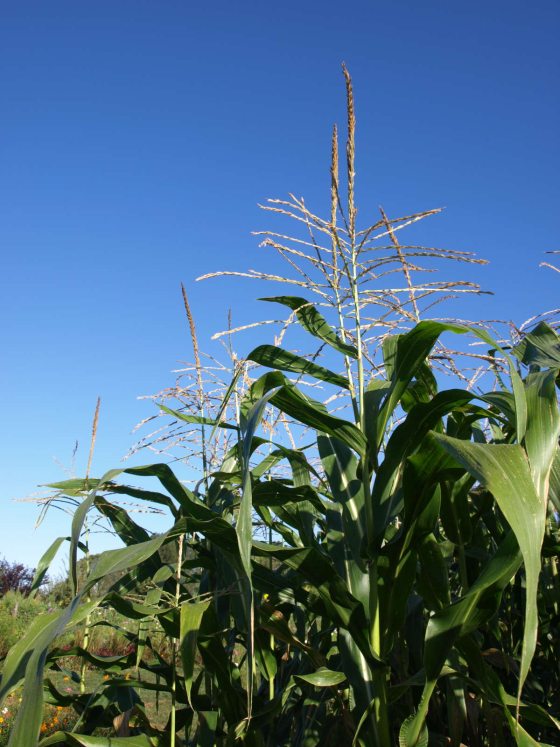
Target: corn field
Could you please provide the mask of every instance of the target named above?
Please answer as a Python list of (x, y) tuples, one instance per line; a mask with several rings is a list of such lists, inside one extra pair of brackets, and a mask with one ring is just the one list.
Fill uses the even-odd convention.
[[(159, 411), (138, 446), (166, 456), (155, 463), (52, 484), (52, 500), (72, 503), (71, 531), (55, 541), (40, 561), (33, 587), (37, 589), (58, 549), (68, 543), (73, 598), (68, 607), (37, 618), (3, 661), (0, 701), (23, 685), (22, 706), (8, 744), (12, 747), (67, 745), (126, 747), (223, 747), (240, 744), (256, 747), (374, 747), (560, 745), (559, 603), (560, 417), (558, 406), (560, 343), (552, 313), (517, 329), (435, 315), (459, 297), (480, 295), (482, 289), (468, 281), (431, 279), (443, 268), (483, 263), (472, 254), (406, 243), (406, 227), (432, 217), (437, 209), (392, 219), (382, 208), (369, 225), (359, 226), (355, 190), (355, 117), (351, 78), (344, 68), (348, 115), (345, 152), (340, 158), (338, 129), (333, 129), (330, 191), (326, 218), (315, 214), (300, 197), (269, 201), (262, 207), (275, 220), (295, 226), (294, 234), (277, 230), (262, 233), (263, 246), (288, 264), (287, 275), (229, 269), (204, 276), (203, 282), (227, 282), (227, 275), (290, 289), (295, 295), (266, 296), (263, 301), (281, 317), (249, 325), (253, 336), (274, 329), (273, 339), (239, 355), (232, 344), (244, 331), (231, 326), (219, 333), (227, 362), (204, 356), (200, 349), (193, 312), (184, 287), (183, 298), (195, 359), (173, 386), (154, 397)], [(102, 658), (88, 650), (87, 636), (75, 655), (109, 674), (102, 687), (88, 690), (84, 665), (77, 674), (84, 686), (69, 699), (51, 679), (65, 653), (55, 642), (66, 630), (95, 624), (95, 608), (111, 608), (127, 618), (132, 654)], [(82, 580), (75, 567), (88, 542), (85, 535), (96, 517), (103, 517), (125, 546), (102, 553)], [(44, 702), (74, 709), (79, 717), (74, 730), (40, 738)], [(149, 721), (142, 700), (147, 689), (172, 696), (167, 726), (160, 730)], [(167, 513), (169, 530), (156, 536), (121, 501), (126, 500)], [(107, 593), (93, 599), (91, 590), (110, 573), (119, 578)], [(170, 643), (165, 657), (151, 641), (162, 630)]]

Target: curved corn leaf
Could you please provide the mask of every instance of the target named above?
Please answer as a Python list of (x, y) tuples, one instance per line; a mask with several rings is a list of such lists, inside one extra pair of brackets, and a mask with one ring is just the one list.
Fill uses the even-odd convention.
[(402, 723), (399, 733), (399, 747), (428, 747), (429, 737), (428, 731), (425, 725), (423, 725), (419, 733), (416, 732), (415, 725), (415, 716), (411, 715)]
[(375, 446), (377, 451), (381, 447), (385, 434), (388, 421), (410, 382), (421, 369), (439, 336), (445, 331), (451, 331), (463, 334), (471, 330), (459, 325), (453, 325), (430, 321), (421, 321), (410, 332), (391, 338), (391, 347), (385, 346), (384, 351), (387, 357), (386, 364), (390, 373), (390, 386), (380, 408), (377, 425), (377, 438)]
[(526, 574), (526, 589), (525, 620), (518, 694), (519, 698), (536, 647), (538, 619), (537, 612), (537, 599), (538, 581), (541, 565), (540, 554), (545, 530), (546, 506), (536, 491), (527, 457), (522, 447), (517, 444), (511, 445), (477, 444), (459, 440), (438, 434), (434, 434), (439, 443), (477, 479), (494, 497), (514, 533), (523, 557)]
[(257, 401), (267, 392), (273, 389), (278, 389), (271, 398), (270, 403), (300, 423), (316, 430), (338, 438), (360, 454), (365, 453), (367, 442), (365, 436), (354, 424), (330, 414), (323, 404), (308, 397), (295, 386), (281, 372), (269, 372), (258, 379), (251, 387), (250, 396), (245, 405), (246, 410), (250, 403)]
[(347, 389), (349, 389), (349, 383), (348, 379), (325, 368), (309, 360), (284, 349), (271, 345), (260, 345), (248, 354), (247, 359), (264, 366), (275, 369), (295, 373), (308, 375), (325, 382)]
[(281, 296), (277, 297), (270, 297), (260, 298), (261, 301), (274, 302), (287, 306), (295, 312), (299, 322), (308, 332), (322, 340), (339, 352), (343, 354), (354, 358), (358, 358), (358, 353), (355, 347), (342, 341), (314, 305), (302, 297), (286, 296)]
[(76, 611), (80, 601), (79, 597), (75, 597), (69, 607), (53, 615), (43, 616), (34, 622), (39, 624), (32, 626), (23, 640), (24, 656), (20, 657), (14, 656), (16, 666), (12, 669), (8, 668), (8, 659), (4, 664), (0, 694), (1, 703), (5, 693), (21, 671), (22, 663), (25, 667), (25, 679), (21, 705), (11, 731), (8, 747), (35, 747), (39, 736), (43, 713), (43, 673), (48, 649), (54, 639), (62, 633)]
[(472, 398), (471, 394), (462, 390), (453, 389), (437, 394), (432, 400), (414, 405), (403, 422), (396, 428), (387, 444), (383, 461), (378, 470), (372, 492), (372, 499), (374, 507), (374, 517), (378, 540), (382, 538), (388, 523), (401, 508), (402, 497), (399, 491), (401, 475), (407, 458), (418, 448), (429, 431), (433, 429), (445, 415), (453, 410), (465, 407)]
[(104, 498), (100, 496), (95, 496), (94, 504), (101, 514), (108, 518), (116, 533), (126, 545), (147, 541), (150, 539), (150, 534), (142, 527), (132, 520), (126, 511), (121, 507), (109, 502)]
[(31, 587), (30, 591), (30, 595), (35, 595), (41, 585), (52, 562), (62, 543), (70, 539), (69, 537), (57, 537), (40, 559), (37, 565)]
[(518, 345), (514, 347), (512, 352), (526, 365), (557, 369), (560, 369), (560, 338), (556, 332), (548, 325), (544, 322), (540, 322), (532, 331), (526, 335)]

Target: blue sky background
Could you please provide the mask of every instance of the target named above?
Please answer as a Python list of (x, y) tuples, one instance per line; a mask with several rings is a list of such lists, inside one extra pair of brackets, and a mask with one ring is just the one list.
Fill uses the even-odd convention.
[[(237, 325), (271, 315), (254, 300), (266, 290), (251, 282), (221, 280), (195, 285), (196, 276), (219, 269), (278, 268), (249, 232), (271, 225), (256, 203), (294, 191), (320, 214), (328, 211), (330, 133), (333, 122), (345, 123), (342, 60), (353, 75), (358, 117), (358, 202), (363, 219), (381, 203), (391, 216), (446, 205), (446, 213), (425, 223), (418, 236), (424, 243), (474, 251), (492, 263), (465, 274), (496, 294), (471, 303), (464, 311), (472, 317), (523, 319), (557, 305), (558, 280), (554, 272), (537, 267), (546, 250), (560, 249), (558, 221), (560, 10), (557, 0), (472, 2), (416, 1), (283, 2), (91, 1), (32, 0), (24, 3), (0, 3), (0, 248), (2, 252), (1, 483), (0, 555), (34, 565), (52, 538), (68, 531), (68, 519), (54, 516), (34, 533), (35, 508), (12, 500), (35, 491), (37, 484), (66, 477), (56, 460), (69, 466), (75, 440), (79, 441), (76, 472), (85, 470), (92, 413), (98, 393), (103, 401), (93, 473), (116, 467), (133, 442), (132, 427), (153, 411), (153, 404), (136, 399), (173, 383), (172, 369), (192, 355), (178, 284), (186, 283), (204, 349), (212, 332), (224, 328), (228, 306)], [(238, 351), (247, 353), (254, 339), (238, 337)]]

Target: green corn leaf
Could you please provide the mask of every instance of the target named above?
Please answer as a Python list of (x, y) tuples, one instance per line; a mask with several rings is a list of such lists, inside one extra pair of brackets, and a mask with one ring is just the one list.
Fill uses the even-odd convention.
[(349, 383), (348, 379), (325, 368), (313, 362), (286, 350), (272, 345), (260, 345), (247, 355), (247, 359), (264, 366), (279, 370), (300, 374), (305, 374), (334, 385), (345, 389), (349, 389)]
[(358, 477), (358, 461), (350, 449), (337, 438), (321, 435), (316, 439), (319, 452), (333, 499), (341, 505), (345, 538), (349, 545), (355, 563), (362, 567), (363, 563), (361, 556), (364, 533), (364, 501), (363, 482)]
[(458, 647), (468, 663), (472, 677), (477, 677), (474, 681), (485, 699), (503, 707), (507, 722), (514, 738), (520, 734), (525, 734), (524, 730), (518, 731), (518, 723), (513, 719), (511, 711), (518, 708), (523, 718), (539, 726), (552, 727), (556, 733), (560, 732), (560, 721), (542, 707), (518, 701), (507, 693), (498, 674), (485, 660), (475, 636), (471, 635), (464, 638), (460, 643)]
[(85, 582), (84, 590), (89, 590), (100, 580), (108, 575), (122, 571), (138, 565), (150, 558), (161, 546), (167, 539), (167, 534), (162, 534), (154, 537), (150, 540), (115, 550), (106, 551), (100, 554)]
[(131, 518), (125, 510), (121, 507), (109, 502), (104, 497), (96, 496), (94, 503), (99, 512), (109, 519), (113, 528), (122, 541), (127, 545), (146, 541), (150, 539), (149, 533), (135, 522)]
[[(151, 737), (144, 735), (125, 737), (103, 737), (70, 733), (58, 732), (40, 741), (39, 747), (51, 747), (51, 745), (70, 745), (70, 747), (107, 747), (108, 744), (111, 747), (161, 747), (163, 744), (159, 737)], [(20, 747), (24, 747), (23, 743)]]
[(391, 385), (379, 413), (377, 425), (377, 439), (376, 446), (378, 450), (382, 444), (388, 421), (411, 381), (422, 369), (427, 358), (439, 336), (447, 331), (459, 334), (470, 332), (503, 354), (509, 369), (515, 400), (518, 438), (523, 438), (527, 419), (527, 406), (523, 384), (512, 360), (499, 345), (485, 330), (453, 324), (448, 324), (427, 320), (418, 323), (409, 333), (396, 336), (385, 348)]
[(333, 348), (344, 355), (354, 358), (358, 358), (358, 353), (355, 347), (342, 341), (328, 323), (320, 312), (309, 302), (305, 298), (290, 296), (278, 296), (258, 299), (263, 301), (279, 303), (288, 307), (295, 312), (299, 322), (308, 332), (322, 340), (328, 344)]
[(197, 737), (196, 747), (215, 747), (216, 743), (216, 731), (218, 724), (219, 711), (200, 711), (199, 713), (200, 725)]
[(236, 367), (231, 381), (216, 414), (215, 424), (209, 437), (209, 442), (213, 439), (218, 426), (217, 424), (222, 422), (222, 419), (227, 408), (229, 402), (235, 390), (240, 377), (241, 377), (245, 368), (245, 362), (241, 361)]
[(242, 425), (242, 452), (243, 462), (242, 495), (241, 504), (236, 528), (239, 544), (239, 549), (243, 567), (249, 579), (251, 574), (251, 550), (253, 529), (252, 528), (252, 499), (251, 474), (249, 461), (251, 452), (251, 443), (256, 431), (260, 424), (265, 408), (270, 400), (277, 394), (280, 388), (274, 388), (266, 392), (255, 404), (247, 414)]
[(270, 633), (261, 628), (256, 630), (255, 635), (255, 648), (254, 653), (257, 666), (263, 677), (268, 681), (273, 680), (278, 671), (278, 665), (275, 653), (271, 646), (271, 641), (274, 641)]
[(284, 548), (255, 541), (253, 545), (254, 553), (265, 557), (270, 556), (274, 557), (300, 574), (302, 578), (315, 587), (320, 597), (322, 604), (333, 623), (347, 629), (352, 635), (357, 646), (371, 666), (379, 666), (379, 658), (373, 654), (369, 641), (368, 628), (363, 605), (351, 594), (342, 578), (337, 573), (331, 560), (315, 547)]
[(104, 485), (107, 493), (122, 495), (126, 495), (150, 503), (154, 503), (168, 508), (174, 517), (178, 517), (178, 512), (173, 500), (169, 496), (159, 492), (142, 489), (135, 486), (123, 485), (111, 482)]
[(527, 405), (524, 386), (521, 378), (512, 359), (498, 343), (490, 336), (486, 330), (473, 328), (472, 332), (478, 337), (491, 346), (492, 350), (499, 350), (504, 357), (508, 368), (512, 386), (514, 398), (516, 422), (516, 429), (519, 442), (524, 438), (527, 421)]
[(553, 456), (549, 478), (549, 498), (556, 511), (560, 514), (560, 449), (557, 448)]
[(69, 562), (70, 568), (70, 577), (72, 593), (75, 596), (78, 590), (77, 561), (77, 555), (82, 529), (88, 512), (93, 505), (95, 498), (95, 490), (92, 490), (88, 496), (80, 503), (74, 514), (72, 521), (70, 545), (70, 558)]
[(525, 621), (519, 683), (519, 698), (536, 647), (538, 619), (537, 614), (537, 601), (538, 581), (541, 565), (540, 554), (545, 530), (546, 508), (533, 483), (530, 466), (525, 452), (519, 444), (509, 445), (474, 444), (438, 434), (434, 434), (439, 443), (477, 479), (494, 497), (514, 533), (523, 557), (526, 575)]
[(435, 427), (445, 415), (455, 409), (466, 407), (472, 398), (471, 394), (462, 390), (452, 389), (438, 394), (428, 402), (414, 405), (403, 422), (396, 428), (387, 444), (384, 457), (377, 474), (372, 493), (375, 523), (378, 541), (383, 535), (387, 525), (401, 508), (402, 497), (399, 492), (401, 477), (407, 458), (419, 448), (429, 431)]
[(84, 495), (90, 490), (96, 488), (101, 481), (97, 478), (88, 478), (87, 482), (84, 478), (73, 478), (64, 481), (46, 484), (44, 487), (55, 489), (67, 495)]
[(252, 385), (250, 395), (245, 405), (246, 410), (250, 403), (257, 401), (267, 392), (273, 389), (278, 389), (270, 399), (271, 404), (299, 422), (316, 430), (338, 438), (360, 454), (365, 452), (367, 442), (363, 433), (352, 423), (329, 414), (324, 405), (308, 397), (296, 387), (280, 372), (270, 372), (261, 377)]
[(314, 673), (305, 675), (294, 675), (294, 679), (300, 682), (304, 682), (320, 688), (329, 687), (334, 687), (341, 684), (347, 679), (343, 672), (335, 671), (322, 667), (315, 671)]
[(248, 663), (247, 708), (249, 721), (252, 714), (252, 707), (254, 676), (254, 603), (253, 588), (251, 578), (251, 557), (253, 534), (252, 516), (253, 512), (252, 489), (252, 480), (250, 466), (251, 443), (262, 418), (266, 406), (279, 390), (274, 388), (265, 393), (252, 407), (242, 421), (242, 464), (243, 474), (241, 503), (235, 529), (238, 539), (239, 553), (245, 577), (242, 587), (242, 593), (248, 626), (249, 639), (247, 648)]
[(428, 729), (423, 725), (419, 733), (417, 731), (415, 727), (415, 717), (411, 714), (403, 723), (399, 732), (399, 747), (428, 747), (429, 739)]
[(298, 487), (292, 487), (284, 483), (274, 479), (259, 482), (252, 487), (253, 505), (279, 506), (291, 503), (300, 504), (304, 502), (311, 503), (316, 509), (322, 509), (322, 503), (315, 489), (310, 485), (302, 485)]
[(390, 373), (390, 387), (383, 402), (378, 419), (376, 450), (380, 448), (384, 437), (388, 421), (409, 384), (419, 370), (421, 369), (439, 336), (445, 331), (453, 331), (461, 334), (470, 331), (465, 327), (430, 321), (422, 321), (406, 334), (396, 336), (392, 339), (390, 347), (385, 347), (385, 353), (388, 357), (386, 364)]
[(203, 615), (206, 611), (211, 603), (211, 599), (200, 601), (191, 601), (183, 603), (180, 610), (180, 648), (183, 667), (184, 680), (188, 703), (193, 707), (191, 696), (198, 635)]
[(523, 339), (512, 351), (525, 365), (535, 365), (544, 368), (560, 369), (560, 337), (550, 326), (543, 322), (541, 322), (528, 334)]
[(69, 540), (69, 537), (59, 537), (54, 541), (40, 559), (37, 565), (31, 587), (30, 595), (35, 595), (42, 583), (49, 568), (51, 563), (63, 542)]
[(416, 744), (425, 725), (430, 699), (447, 657), (456, 641), (474, 631), (495, 614), (499, 606), (503, 590), (507, 585), (519, 567), (522, 559), (514, 533), (511, 531), (502, 542), (492, 559), (487, 563), (479, 577), (464, 596), (449, 606), (435, 613), (428, 622), (424, 648), (424, 664), (426, 680), (417, 712), (411, 719), (407, 719), (405, 733), (410, 747)]
[(138, 476), (156, 477), (173, 498), (182, 506), (186, 500), (190, 498), (190, 492), (178, 479), (171, 469), (167, 464), (160, 463), (154, 464), (120, 470), (115, 470), (109, 473), (111, 479), (122, 473)]
[[(76, 596), (69, 607), (53, 615), (46, 615), (36, 620), (21, 643), (23, 644), (9, 663), (7, 659), (3, 666), (2, 684), (0, 690), (0, 702), (2, 702), (6, 692), (12, 689), (10, 685), (21, 671), (21, 667), (25, 665), (25, 679), (21, 705), (11, 731), (8, 747), (35, 747), (39, 736), (43, 713), (43, 673), (48, 649), (54, 639), (62, 633), (79, 607), (80, 598)], [(17, 655), (20, 651), (24, 655), (18, 659)]]
[[(39, 650), (43, 642), (49, 639), (50, 631), (56, 628), (68, 610), (61, 610), (56, 612), (48, 613), (34, 619), (27, 629), (25, 634), (9, 651), (3, 662), (0, 684), (0, 704), (4, 701), (5, 697), (20, 684), (25, 674), (26, 667), (33, 652)], [(77, 624), (86, 618), (88, 614), (100, 604), (100, 600), (96, 600), (80, 606), (73, 604), (68, 621), (69, 625)], [(64, 617), (63, 624), (65, 625), (66, 617)]]
[[(161, 535), (148, 541), (127, 547), (102, 553), (85, 582), (81, 594), (75, 597), (68, 608), (58, 613), (43, 616), (34, 621), (26, 635), (12, 650), (4, 663), (0, 696), (0, 702), (21, 678), (23, 668), (25, 668), (25, 680), (22, 705), (12, 731), (10, 739), (10, 747), (33, 747), (37, 742), (42, 716), (43, 692), (43, 673), (48, 650), (53, 640), (61, 634), (69, 623), (82, 618), (85, 610), (89, 612), (102, 601), (100, 600), (81, 605), (81, 596), (94, 586), (104, 576), (138, 565), (153, 555), (166, 539), (166, 535)], [(89, 498), (81, 504), (80, 508), (96, 495), (92, 492)], [(73, 532), (79, 531), (79, 522), (73, 524)], [(82, 521), (88, 508), (84, 508), (81, 513)]]
[(419, 578), (418, 585), (418, 591), (423, 598), (425, 607), (429, 610), (441, 610), (451, 603), (450, 595), (448, 567), (443, 556), (440, 545), (436, 540), (433, 534), (428, 534), (418, 546), (418, 557), (422, 567), (422, 573)]
[(525, 381), (525, 386), (528, 411), (527, 427), (525, 433), (524, 444), (531, 468), (531, 472), (534, 484), (542, 505), (545, 507), (548, 495), (550, 473), (554, 458), (558, 450), (558, 440), (560, 433), (560, 416), (556, 394), (556, 371), (550, 371), (530, 374)]

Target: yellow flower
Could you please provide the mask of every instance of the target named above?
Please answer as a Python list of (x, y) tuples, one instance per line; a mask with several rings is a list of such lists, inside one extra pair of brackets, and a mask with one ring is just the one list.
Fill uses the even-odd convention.
[(65, 681), (65, 682), (70, 680), (70, 677), (68, 676), (64, 676), (63, 681)]
[(0, 716), (0, 724), (4, 722), (4, 718)]
[(63, 707), (61, 706), (57, 706), (57, 710), (60, 711), (64, 710), (63, 709)]

